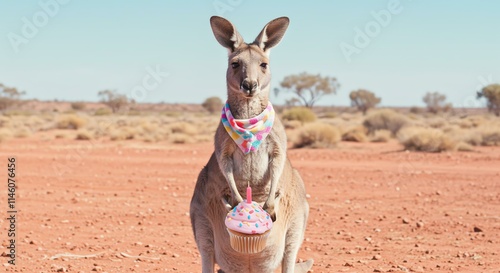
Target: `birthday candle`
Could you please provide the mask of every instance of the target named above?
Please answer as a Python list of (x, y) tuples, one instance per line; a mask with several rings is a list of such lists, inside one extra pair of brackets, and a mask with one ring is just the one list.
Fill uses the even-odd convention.
[(251, 204), (252, 202), (252, 190), (248, 183), (247, 191), (246, 195), (247, 193), (246, 200), (247, 198), (247, 203)]

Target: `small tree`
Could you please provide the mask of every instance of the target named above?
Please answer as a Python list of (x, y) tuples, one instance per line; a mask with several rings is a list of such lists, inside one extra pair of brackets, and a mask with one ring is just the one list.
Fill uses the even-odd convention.
[(445, 112), (451, 109), (452, 107), (451, 103), (446, 103), (446, 96), (437, 92), (428, 92), (423, 98), (424, 104), (425, 102), (427, 106), (427, 110), (432, 113), (437, 113), (441, 111), (445, 111)]
[(222, 100), (218, 97), (209, 97), (202, 103), (202, 107), (204, 108), (211, 113), (216, 113), (221, 111), (223, 104)]
[(19, 104), (21, 97), (26, 94), (25, 93), (24, 91), (20, 91), (13, 87), (7, 87), (0, 83), (0, 111), (4, 110), (15, 105)]
[(317, 101), (321, 99), (324, 95), (335, 94), (339, 86), (337, 79), (333, 77), (309, 74), (304, 72), (300, 74), (287, 76), (280, 84), (282, 89), (277, 88), (274, 90), (276, 95), (283, 91), (290, 93), (296, 96), (286, 103), (299, 101), (304, 106), (312, 108)]
[(477, 92), (477, 98), (479, 99), (483, 97), (487, 98), (487, 107), (489, 111), (494, 113), (496, 116), (500, 116), (500, 84), (490, 84), (482, 89), (481, 91)]
[(121, 94), (118, 94), (116, 91), (112, 90), (104, 90), (98, 92), (98, 96), (101, 97), (101, 102), (105, 104), (111, 108), (113, 113), (115, 113), (121, 108), (127, 105), (129, 102), (126, 96)]
[(361, 89), (360, 89), (356, 91), (352, 91), (349, 96), (351, 100), (351, 105), (358, 108), (358, 110), (362, 111), (364, 116), (365, 115), (366, 115), (367, 110), (374, 107), (381, 102), (380, 98), (375, 96), (375, 94), (367, 90)]

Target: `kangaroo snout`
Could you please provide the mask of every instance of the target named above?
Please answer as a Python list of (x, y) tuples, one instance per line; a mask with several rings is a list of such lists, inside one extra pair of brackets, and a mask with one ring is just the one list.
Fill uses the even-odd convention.
[(240, 85), (240, 89), (248, 96), (253, 96), (256, 92), (258, 88), (258, 82), (255, 80), (244, 79), (241, 83)]

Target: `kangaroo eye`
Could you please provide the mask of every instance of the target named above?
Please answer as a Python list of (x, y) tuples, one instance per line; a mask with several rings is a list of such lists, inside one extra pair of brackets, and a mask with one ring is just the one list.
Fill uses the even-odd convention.
[(268, 64), (266, 63), (261, 63), (261, 65), (260, 66), (265, 69), (267, 68)]
[(239, 67), (239, 63), (238, 62), (233, 62), (231, 65), (233, 69), (234, 67), (234, 69)]

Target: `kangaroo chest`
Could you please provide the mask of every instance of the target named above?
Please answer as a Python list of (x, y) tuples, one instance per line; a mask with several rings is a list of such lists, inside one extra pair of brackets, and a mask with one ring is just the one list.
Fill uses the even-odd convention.
[[(239, 191), (243, 191), (247, 187), (248, 183), (256, 190), (253, 194), (255, 199), (260, 194), (266, 196), (266, 190), (269, 185), (269, 166), (270, 160), (268, 151), (269, 143), (265, 140), (261, 145), (258, 150), (245, 155), (240, 149), (236, 149), (233, 155), (233, 168), (235, 180)], [(258, 190), (264, 190), (261, 194)]]

